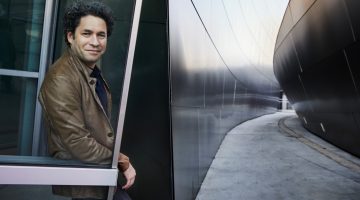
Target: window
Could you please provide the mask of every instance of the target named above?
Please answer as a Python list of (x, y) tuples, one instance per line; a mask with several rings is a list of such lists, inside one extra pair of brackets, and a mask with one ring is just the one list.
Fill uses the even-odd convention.
[[(25, 199), (29, 195), (42, 193), (52, 199), (67, 199), (55, 196), (51, 197), (51, 187), (46, 185), (90, 185), (115, 186), (117, 181), (117, 163), (115, 162), (110, 166), (89, 165), (74, 161), (58, 160), (47, 156), (47, 136), (42, 126), (41, 109), (37, 98), (37, 94), (48, 66), (61, 55), (65, 47), (62, 31), (62, 13), (71, 0), (56, 0), (52, 1), (38, 0), (2, 0), (0, 6), (0, 108), (4, 112), (0, 117), (0, 198), (13, 193), (11, 199)], [(123, 118), (119, 117), (122, 109), (121, 102), (126, 100), (134, 50), (139, 16), (140, 16), (141, 0), (107, 0), (103, 2), (113, 8), (116, 22), (113, 33), (108, 42), (107, 52), (99, 63), (110, 86), (113, 97), (112, 124), (117, 133), (117, 137), (114, 149), (116, 158), (120, 147), (121, 133), (122, 127), (116, 127)]]

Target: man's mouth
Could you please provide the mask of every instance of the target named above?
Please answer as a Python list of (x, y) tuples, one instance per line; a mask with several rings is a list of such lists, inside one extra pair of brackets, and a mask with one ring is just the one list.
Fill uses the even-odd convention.
[(101, 53), (101, 50), (85, 50), (91, 54), (97, 54)]

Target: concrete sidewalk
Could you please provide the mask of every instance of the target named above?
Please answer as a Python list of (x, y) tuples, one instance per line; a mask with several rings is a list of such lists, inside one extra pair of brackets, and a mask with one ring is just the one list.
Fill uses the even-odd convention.
[(218, 151), (208, 172), (196, 199), (201, 200), (279, 200), (283, 199), (296, 200), (360, 200), (360, 159), (350, 155), (327, 143), (305, 130), (300, 124), (294, 113), (279, 113), (263, 116), (246, 122), (238, 126), (228, 133)]

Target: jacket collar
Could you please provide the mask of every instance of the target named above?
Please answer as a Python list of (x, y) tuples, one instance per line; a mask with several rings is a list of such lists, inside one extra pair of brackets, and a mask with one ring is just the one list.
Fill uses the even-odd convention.
[(88, 67), (75, 55), (71, 49), (72, 48), (67, 48), (67, 50), (65, 52), (65, 57), (68, 57), (69, 63), (71, 66), (77, 68), (78, 70), (85, 79), (89, 82), (91, 79), (92, 81), (92, 77), (90, 77), (90, 75), (92, 71), (92, 69)]
[[(67, 48), (67, 49), (64, 54), (64, 57), (68, 59), (70, 66), (77, 69), (86, 81), (90, 88), (92, 94), (98, 105), (102, 108), (101, 103), (96, 93), (95, 88), (96, 78), (90, 76), (91, 72), (92, 74), (92, 69), (85, 65), (73, 52), (70, 48)], [(110, 92), (108, 85), (104, 79), (104, 82), (107, 89), (109, 95), (110, 95), (109, 90)], [(110, 111), (105, 111), (103, 108), (103, 110), (105, 114), (109, 112)], [(107, 103), (111, 104), (111, 100)], [(112, 98), (110, 97), (108, 96), (108, 98)]]
[[(93, 83), (96, 79), (90, 76), (90, 75), (92, 72), (94, 70), (89, 67), (76, 56), (71, 49), (72, 48), (67, 48), (67, 49), (65, 52), (66, 56), (68, 56), (71, 62), (70, 64), (77, 68), (87, 81), (89, 83)], [(108, 91), (110, 91), (109, 85), (107, 83), (104, 79), (103, 80)]]

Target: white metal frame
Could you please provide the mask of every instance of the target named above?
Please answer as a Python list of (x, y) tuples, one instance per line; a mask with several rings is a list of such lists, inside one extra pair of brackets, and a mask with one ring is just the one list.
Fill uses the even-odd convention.
[[(40, 59), (40, 64), (38, 76), (37, 97), (42, 83), (44, 79), (47, 67), (50, 62), (49, 57), (50, 59), (50, 49), (54, 48), (49, 46), (54, 43), (50, 41), (52, 33), (50, 33), (55, 31), (53, 24), (56, 20), (56, 15), (55, 10), (57, 13), (58, 7), (58, 0), (47, 0), (45, 5), (45, 9), (43, 27), (42, 39)], [(34, 156), (38, 155), (41, 125), (42, 111), (39, 101), (36, 101), (35, 110), (34, 123), (33, 134), (33, 138), (32, 155)]]
[(115, 154), (113, 159), (112, 166), (113, 168), (117, 167), (117, 163), (118, 163), (117, 159), (119, 154), (121, 142), (124, 123), (126, 108), (128, 96), (130, 81), (133, 63), (134, 56), (137, 37), (138, 28), (139, 24), (141, 9), (142, 4), (142, 0), (136, 0), (132, 27), (131, 31), (129, 48), (128, 53), (127, 61), (125, 70), (125, 74), (122, 93), (120, 105), (120, 109), (119, 113), (118, 122), (115, 145), (114, 154)]
[[(128, 54), (125, 71), (125, 75), (124, 80), (119, 113), (117, 130), (114, 151), (114, 155), (112, 163), (112, 168), (117, 168), (118, 160), (118, 156), (120, 152), (120, 148), (121, 144), (123, 128), (127, 103), (129, 89), (132, 69), (135, 50), (138, 30), (139, 23), (142, 4), (142, 0), (135, 0), (135, 7), (132, 24)], [(112, 197), (115, 192), (115, 187), (110, 187), (108, 194), (108, 200), (112, 200)]]
[(4, 165), (0, 167), (0, 184), (6, 184), (10, 185), (14, 184), (29, 185), (81, 185), (112, 186), (116, 186), (118, 169), (105, 169), (83, 168), (74, 168), (52, 167), (25, 166), (18, 166)]
[(17, 77), (34, 78), (38, 78), (39, 74), (38, 72), (33, 72), (17, 70), (0, 69), (0, 75), (12, 76)]

